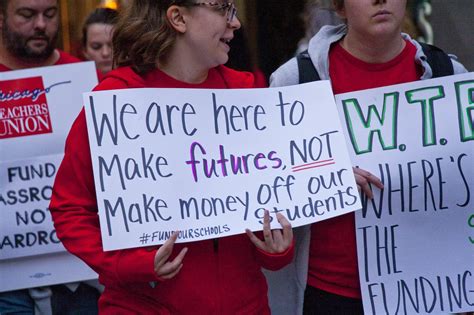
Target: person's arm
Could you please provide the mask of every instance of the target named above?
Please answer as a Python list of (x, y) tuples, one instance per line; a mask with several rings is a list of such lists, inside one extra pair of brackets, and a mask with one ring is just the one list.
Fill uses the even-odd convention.
[(288, 249), (281, 253), (269, 253), (256, 247), (256, 254), (257, 260), (262, 267), (268, 270), (274, 271), (281, 269), (291, 263), (294, 256), (295, 242), (293, 241)]
[[(278, 224), (281, 224), (281, 229), (277, 229), (271, 230), (269, 212), (265, 211), (263, 226), (263, 231), (256, 234), (247, 229), (246, 232), (251, 242), (255, 245), (256, 251), (256, 256), (258, 261), (263, 268), (270, 270), (278, 270), (289, 264), (292, 260), (294, 255), (294, 249), (295, 245), (292, 228), (290, 223), (282, 214), (278, 213), (277, 216)], [(263, 233), (263, 240), (260, 238)]]
[(359, 192), (364, 194), (370, 199), (374, 198), (373, 197), (373, 193), (371, 188), (371, 184), (379, 189), (383, 189), (385, 187), (384, 186), (380, 179), (366, 170), (359, 168), (353, 167), (353, 170), (356, 183), (358, 187)]
[[(148, 282), (172, 278), (180, 270), (186, 249), (182, 250), (171, 262), (167, 260), (172, 254), (175, 237), (173, 237), (159, 249), (148, 250), (143, 248), (103, 252), (92, 166), (85, 114), (83, 109), (73, 124), (67, 139), (64, 157), (56, 176), (50, 206), (50, 211), (52, 215), (57, 235), (68, 251), (77, 256), (99, 274), (103, 283), (117, 283)], [(113, 80), (109, 80), (101, 85), (103, 89), (120, 88)]]
[(68, 251), (79, 257), (101, 276), (102, 280), (125, 283), (130, 282), (147, 282), (159, 280), (153, 269), (155, 252), (142, 249), (135, 249), (104, 252), (102, 245), (92, 167), (88, 141), (85, 114), (84, 110), (82, 110), (72, 127), (67, 139), (64, 157), (56, 176), (50, 205), (50, 209), (57, 235)]
[(292, 58), (284, 64), (277, 69), (276, 71), (271, 74), (270, 79), (270, 87), (275, 87), (295, 85), (299, 84), (299, 80), (298, 67), (296, 58)]

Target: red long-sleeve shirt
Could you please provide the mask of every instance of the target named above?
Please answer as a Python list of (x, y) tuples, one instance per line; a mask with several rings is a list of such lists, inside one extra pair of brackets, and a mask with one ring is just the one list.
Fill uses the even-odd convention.
[[(124, 314), (128, 313), (155, 314), (269, 314), (266, 283), (260, 267), (272, 270), (281, 268), (291, 261), (293, 254), (293, 245), (283, 254), (273, 255), (257, 250), (246, 235), (238, 235), (219, 239), (219, 247), (216, 251), (212, 240), (208, 240), (184, 244), (175, 244), (171, 260), (184, 246), (188, 247), (188, 252), (184, 259), (182, 268), (177, 276), (169, 280), (159, 280), (154, 271), (154, 258), (156, 251), (139, 248), (104, 252), (102, 246), (91, 159), (84, 111), (82, 111), (73, 125), (66, 143), (65, 156), (56, 177), (50, 208), (58, 236), (68, 250), (82, 259), (99, 274), (99, 280), (106, 288), (99, 301), (99, 309), (102, 314)], [(110, 73), (98, 86), (95, 90), (149, 87), (193, 88), (253, 88), (253, 78), (250, 74), (239, 72), (221, 66), (211, 70), (207, 80), (199, 85), (187, 84), (176, 80), (157, 70), (153, 71), (145, 76), (139, 76), (130, 68), (121, 68)], [(156, 286), (152, 287), (149, 282), (156, 282)]]

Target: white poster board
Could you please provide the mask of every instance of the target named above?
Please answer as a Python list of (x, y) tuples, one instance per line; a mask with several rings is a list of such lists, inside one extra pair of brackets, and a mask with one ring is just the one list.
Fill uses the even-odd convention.
[(82, 107), (82, 93), (89, 91), (97, 84), (97, 74), (93, 62), (87, 62), (40, 68), (14, 71), (0, 73), (0, 292), (24, 288), (92, 279), (98, 276), (80, 260), (66, 252), (56, 235), (48, 208), (55, 175), (62, 159), (66, 136), (72, 124)]
[(245, 229), (261, 230), (264, 210), (269, 210), (276, 227), (275, 213), (281, 212), (295, 227), (347, 213), (360, 208), (359, 198), (329, 82), (314, 82), (299, 86), (264, 89), (217, 90), (205, 89), (142, 89), (103, 91), (85, 94), (84, 98), (104, 250), (108, 250), (161, 244), (175, 231), (180, 231), (178, 242), (189, 242), (244, 233)]
[(365, 314), (446, 314), (474, 310), (474, 97), (474, 73), (466, 74), (339, 95), (336, 98), (341, 117), (345, 118), (345, 133), (354, 164), (373, 173), (384, 182), (384, 191), (375, 189), (374, 200), (363, 200), (363, 210), (356, 213), (356, 229), (358, 248), (359, 268)]

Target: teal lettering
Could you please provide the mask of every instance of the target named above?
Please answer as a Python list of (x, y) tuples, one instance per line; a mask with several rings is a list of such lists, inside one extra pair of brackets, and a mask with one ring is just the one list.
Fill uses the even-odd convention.
[(438, 144), (437, 143), (436, 132), (435, 120), (435, 116), (433, 108), (434, 101), (444, 98), (445, 96), (444, 90), (442, 86), (436, 86), (432, 87), (429, 87), (407, 91), (406, 96), (407, 101), (411, 104), (415, 104), (419, 103), (421, 105), (422, 113), (422, 123), (423, 145), (424, 147)]
[(457, 99), (458, 111), (460, 134), (461, 141), (465, 142), (474, 140), (474, 80), (469, 81), (455, 82), (456, 95)]
[(393, 92), (384, 94), (384, 101), (381, 114), (375, 105), (368, 106), (367, 117), (364, 117), (362, 109), (357, 99), (342, 100), (344, 113), (351, 141), (356, 154), (362, 154), (372, 152), (374, 134), (377, 134), (381, 147), (385, 150), (391, 150), (397, 148), (397, 119), (399, 99), (399, 92)]

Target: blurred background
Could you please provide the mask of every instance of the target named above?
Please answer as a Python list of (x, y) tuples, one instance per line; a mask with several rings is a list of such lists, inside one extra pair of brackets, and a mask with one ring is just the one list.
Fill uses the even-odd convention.
[[(303, 38), (309, 34), (307, 29), (311, 24), (311, 19), (319, 19), (310, 14), (313, 6), (329, 11), (331, 0), (235, 0), (238, 10), (238, 15), (244, 27), (245, 35), (245, 54), (252, 66), (260, 69), (266, 77), (284, 62), (293, 56)], [(474, 9), (474, 0), (409, 0), (405, 25), (404, 29), (414, 37), (429, 43), (433, 43), (448, 52), (457, 55), (462, 63), (471, 71), (474, 69), (474, 45), (472, 45), (472, 33), (474, 29), (474, 20), (472, 16)], [(81, 28), (86, 16), (94, 9), (98, 7), (107, 7), (119, 10), (126, 6), (131, 0), (59, 0), (61, 11), (61, 30), (59, 47), (77, 56), (81, 56)], [(236, 55), (243, 54), (244, 48), (236, 47), (232, 53)]]

